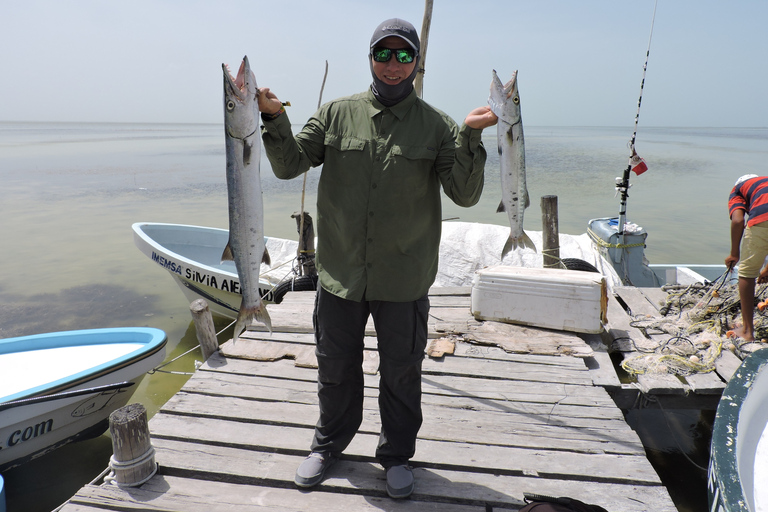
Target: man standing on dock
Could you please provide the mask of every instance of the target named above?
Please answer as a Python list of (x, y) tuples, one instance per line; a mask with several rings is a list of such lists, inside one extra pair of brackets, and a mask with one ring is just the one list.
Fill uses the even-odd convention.
[[(739, 291), (743, 326), (734, 329), (734, 335), (748, 341), (754, 340), (754, 305), (756, 281), (760, 283), (768, 283), (768, 265), (762, 266), (768, 253), (768, 177), (761, 177), (748, 173), (737, 180), (729, 198), (729, 212), (731, 220), (731, 253), (724, 261), (729, 270), (741, 259), (738, 272), (739, 280)], [(745, 223), (745, 214), (748, 218)]]
[(373, 79), (370, 90), (324, 104), (295, 137), (281, 101), (268, 88), (260, 89), (259, 105), (264, 123), (262, 134), (266, 152), (276, 176), (285, 180), (300, 176), (311, 167), (323, 165), (317, 192), (318, 244), (317, 248), (318, 290), (314, 313), (320, 413), (310, 454), (297, 470), (295, 481), (300, 488), (315, 487), (354, 437), (363, 419), (364, 382), (362, 369), (365, 325), (372, 315), (377, 333), (380, 362), (379, 406), (382, 424), (376, 456), (386, 471), (388, 496), (404, 499), (414, 491), (414, 479), (409, 462), (415, 452), (415, 441), (422, 422), (421, 401), (421, 368), (427, 340), (428, 291), (436, 276), (441, 229), (441, 185), (447, 196), (460, 206), (470, 207), (478, 202), (483, 188), (486, 153), (481, 142), (481, 129), (494, 125), (497, 119), (486, 106), (475, 109), (466, 118), (460, 130), (451, 118), (419, 99), (412, 84), (418, 70), (420, 42), (413, 24), (394, 18), (379, 24), (370, 41), (368, 57)]

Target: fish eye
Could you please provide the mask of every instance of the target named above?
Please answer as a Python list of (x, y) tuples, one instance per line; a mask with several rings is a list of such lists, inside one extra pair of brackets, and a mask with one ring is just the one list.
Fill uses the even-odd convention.
[(519, 96), (515, 96), (513, 99), (513, 103), (517, 105), (519, 105), (520, 101)]
[(235, 105), (234, 101), (230, 100), (228, 100), (226, 106), (227, 110), (231, 112), (232, 111), (234, 110), (235, 106)]

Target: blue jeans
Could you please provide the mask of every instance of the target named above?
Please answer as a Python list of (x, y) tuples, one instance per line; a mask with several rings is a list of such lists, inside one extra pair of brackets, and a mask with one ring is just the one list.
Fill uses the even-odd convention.
[(413, 302), (353, 301), (340, 298), (320, 287), (317, 294), (313, 319), (318, 363), (318, 392), (320, 413), (311, 450), (339, 453), (347, 447), (360, 427), (363, 415), (364, 382), (362, 370), (365, 326), (369, 315), (373, 317), (378, 339), (378, 349), (380, 361), (379, 406), (382, 426), (376, 456), (385, 468), (407, 462), (415, 454), (415, 441), (423, 419), (421, 409), (421, 368), (427, 341), (427, 325), (429, 302), (427, 295)]

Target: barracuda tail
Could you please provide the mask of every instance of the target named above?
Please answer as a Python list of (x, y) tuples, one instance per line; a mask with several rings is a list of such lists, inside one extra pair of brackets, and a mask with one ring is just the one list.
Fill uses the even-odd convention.
[(263, 324), (268, 328), (270, 335), (272, 334), (272, 330), (271, 319), (263, 302), (259, 301), (259, 305), (249, 308), (244, 308), (241, 306), (235, 325), (233, 336), (233, 343), (236, 342), (239, 337), (247, 328), (247, 326), (256, 321)]
[(519, 248), (529, 248), (535, 251), (536, 249), (535, 245), (527, 234), (524, 232), (518, 237), (513, 237), (511, 233), (502, 251), (502, 260), (510, 252)]

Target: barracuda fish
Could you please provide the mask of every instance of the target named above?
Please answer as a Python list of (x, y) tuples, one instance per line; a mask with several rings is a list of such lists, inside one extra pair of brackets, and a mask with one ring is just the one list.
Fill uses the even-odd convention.
[(498, 117), (497, 130), (498, 150), (500, 156), (502, 199), (497, 212), (507, 212), (511, 227), (510, 235), (502, 251), (502, 259), (512, 250), (519, 248), (535, 248), (534, 244), (523, 230), (524, 211), (530, 204), (526, 183), (524, 138), (520, 107), (520, 101), (517, 83), (517, 71), (514, 72), (510, 81), (503, 85), (494, 69), (490, 90), (489, 105), (494, 114)]
[(253, 320), (266, 324), (271, 334), (271, 319), (259, 293), (259, 274), (262, 261), (269, 264), (269, 255), (265, 246), (263, 223), (263, 203), (260, 174), (261, 143), (259, 129), (258, 91), (255, 78), (250, 68), (248, 58), (244, 57), (236, 77), (232, 77), (226, 65), (222, 65), (224, 73), (224, 106), (226, 153), (226, 171), (229, 211), (229, 239), (221, 260), (234, 260), (240, 282), (242, 300), (233, 335), (234, 342)]

